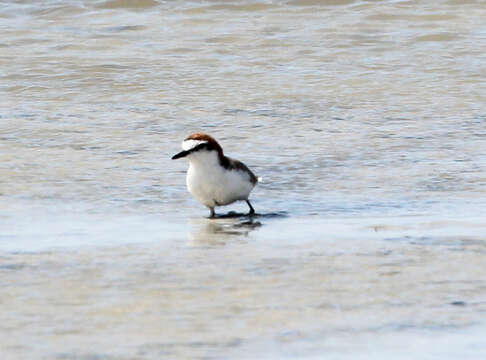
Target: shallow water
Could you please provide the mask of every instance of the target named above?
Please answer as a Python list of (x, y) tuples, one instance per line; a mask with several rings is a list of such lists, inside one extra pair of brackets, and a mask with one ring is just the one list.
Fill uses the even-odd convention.
[[(323, 1), (78, 1), (0, 2), (0, 192), (0, 352), (2, 359), (197, 358), (309, 358), (352, 359), (409, 358), (432, 359), (481, 358), (485, 356), (486, 266), (485, 208), (486, 180), (486, 54), (486, 9), (481, 1), (380, 1), (327, 0)], [(206, 131), (218, 139), (228, 155), (242, 160), (264, 179), (251, 195), (259, 217), (207, 220), (208, 211), (194, 201), (185, 189), (185, 161), (170, 161), (185, 136), (196, 131)], [(245, 212), (245, 204), (237, 204), (217, 210)]]

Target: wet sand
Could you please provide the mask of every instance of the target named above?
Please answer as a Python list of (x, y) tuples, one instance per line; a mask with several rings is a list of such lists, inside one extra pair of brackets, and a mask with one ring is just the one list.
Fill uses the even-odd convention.
[[(42, 237), (32, 231), (18, 236), (36, 243), (36, 250), (26, 250), (29, 246), (13, 241), (3, 249), (0, 265), (0, 282), (2, 286), (0, 325), (3, 358), (95, 359), (222, 358), (249, 359), (322, 358), (323, 354), (332, 359), (385, 358), (393, 354), (395, 358), (454, 358), (454, 354), (475, 355), (486, 351), (481, 335), (485, 329), (481, 320), (486, 308), (484, 297), (486, 262), (485, 226), (480, 219), (442, 220), (421, 217), (323, 219), (262, 216), (252, 222), (246, 217), (213, 220), (197, 217), (183, 223), (168, 225), (153, 217), (120, 216), (99, 224), (97, 216), (85, 216), (81, 221), (60, 217), (52, 219), (61, 223), (52, 231), (42, 225)], [(80, 241), (76, 244), (64, 241), (73, 237)]]

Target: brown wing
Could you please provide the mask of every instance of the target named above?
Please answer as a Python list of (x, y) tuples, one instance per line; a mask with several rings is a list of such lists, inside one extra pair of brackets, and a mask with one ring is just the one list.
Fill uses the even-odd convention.
[(222, 162), (222, 164), (226, 169), (231, 170), (245, 171), (249, 175), (250, 181), (254, 184), (256, 184), (258, 180), (257, 176), (243, 163), (240, 161), (224, 156), (225, 159)]

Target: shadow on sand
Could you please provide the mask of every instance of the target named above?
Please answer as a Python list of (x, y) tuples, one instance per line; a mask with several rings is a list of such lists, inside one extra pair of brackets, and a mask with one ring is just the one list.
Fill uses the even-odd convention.
[(211, 220), (216, 219), (231, 219), (240, 218), (240, 219), (244, 218), (252, 220), (253, 219), (262, 219), (283, 218), (288, 217), (288, 215), (286, 211), (273, 212), (269, 213), (265, 213), (261, 214), (257, 213), (251, 214), (247, 213), (243, 213), (232, 211), (229, 212), (225, 214), (216, 214), (214, 218), (207, 218)]

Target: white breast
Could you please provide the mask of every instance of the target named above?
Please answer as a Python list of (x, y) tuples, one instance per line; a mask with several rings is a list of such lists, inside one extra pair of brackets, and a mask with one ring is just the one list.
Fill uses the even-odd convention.
[(199, 151), (192, 154), (188, 157), (190, 162), (186, 180), (189, 192), (200, 202), (206, 206), (213, 207), (220, 205), (226, 205), (238, 200), (246, 200), (254, 186), (250, 179), (249, 175), (244, 171), (238, 170), (227, 170), (220, 165), (217, 152), (213, 151)]

